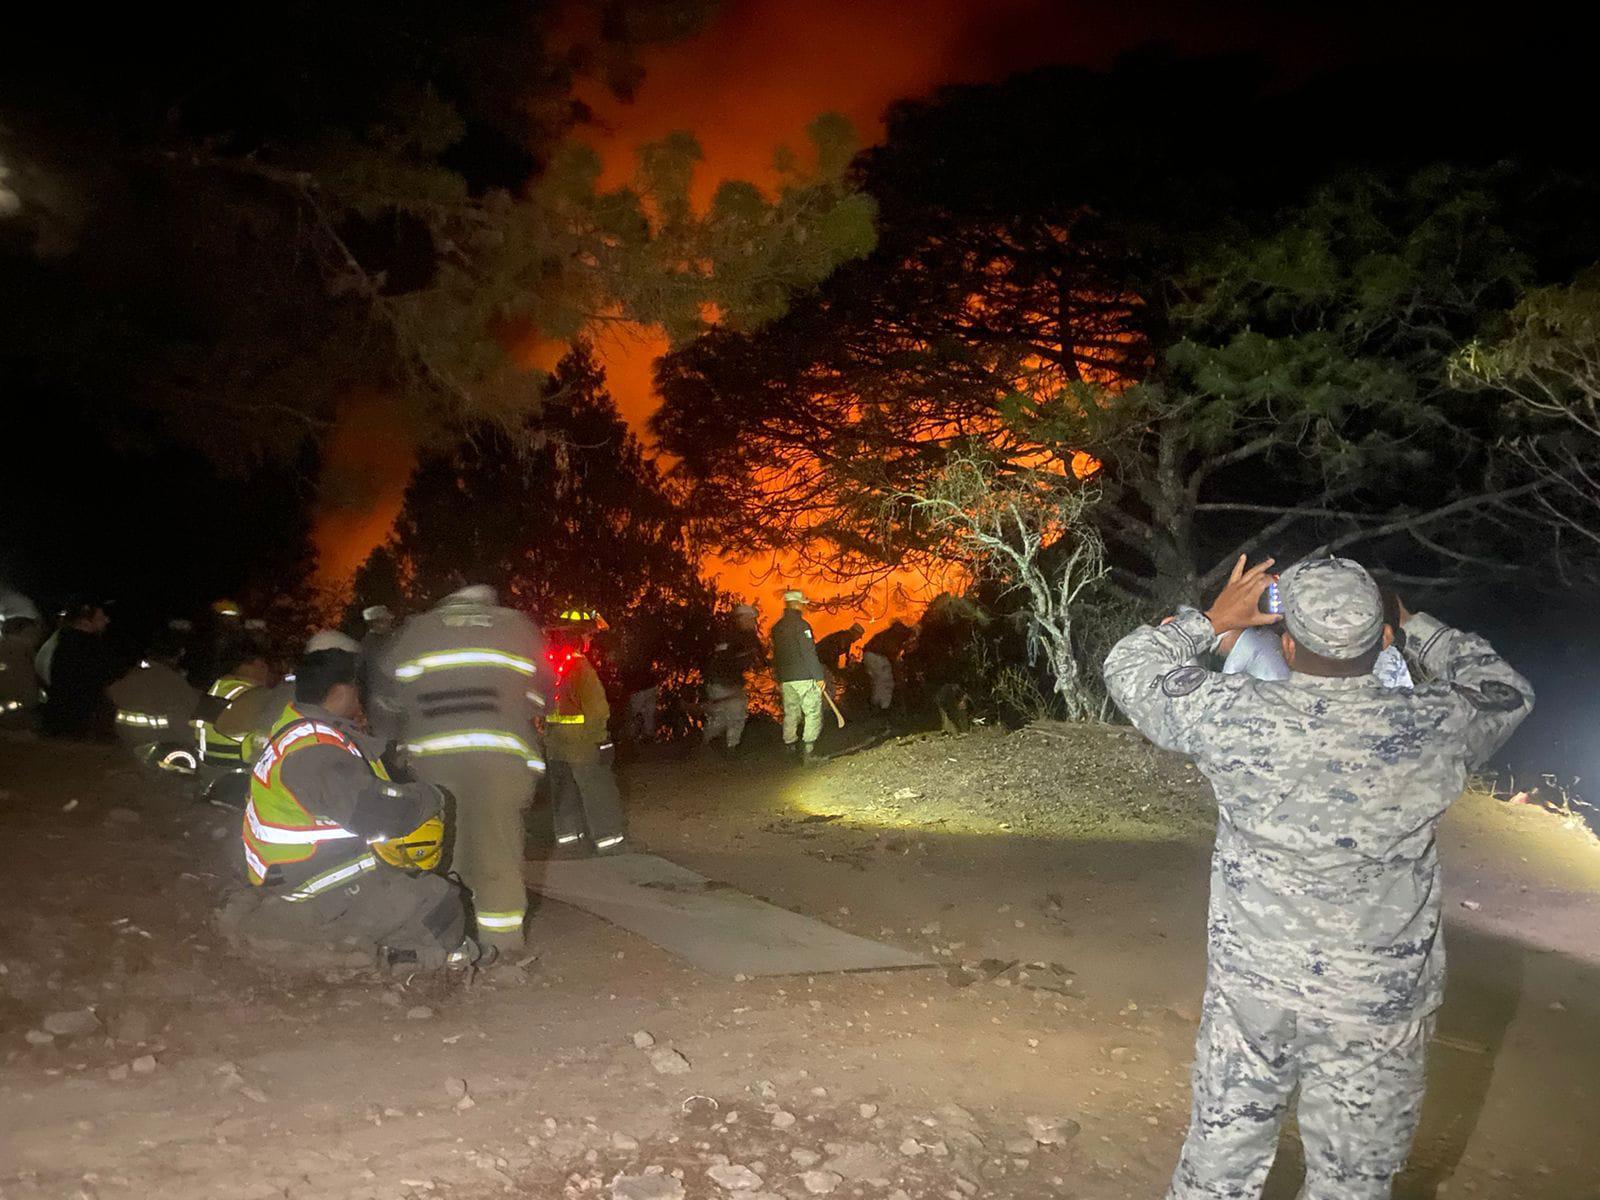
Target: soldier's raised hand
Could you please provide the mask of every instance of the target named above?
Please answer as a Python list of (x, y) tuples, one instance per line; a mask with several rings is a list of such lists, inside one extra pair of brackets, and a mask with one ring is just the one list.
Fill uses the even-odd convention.
[(1205, 614), (1219, 635), (1249, 627), (1273, 624), (1280, 619), (1278, 614), (1260, 612), (1259, 605), (1261, 595), (1276, 577), (1269, 572), (1275, 561), (1270, 557), (1248, 568), (1246, 556), (1241, 554), (1232, 571), (1228, 581)]

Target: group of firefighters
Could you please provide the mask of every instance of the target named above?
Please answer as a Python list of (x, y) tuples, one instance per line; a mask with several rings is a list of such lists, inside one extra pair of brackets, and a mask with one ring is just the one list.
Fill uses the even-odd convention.
[[(278, 680), (236, 603), (213, 606), (214, 636), (200, 650), (187, 622), (175, 622), (131, 670), (96, 689), (114, 706), (117, 736), (145, 763), (228, 785), (244, 805), (240, 850), (250, 886), (231, 898), (221, 916), (224, 932), (249, 951), (317, 944), (376, 951), (389, 961), (435, 966), (467, 962), (492, 971), (514, 966), (525, 943), (524, 814), (542, 777), (548, 786), (557, 854), (611, 854), (626, 848), (627, 832), (612, 762), (610, 707), (590, 647), (601, 622), (593, 611), (570, 607), (541, 629), (482, 585), (459, 589), (401, 624), (382, 605), (367, 609), (362, 641), (329, 629), (312, 635), (290, 674)], [(782, 694), (784, 741), (799, 762), (814, 763), (831, 681), (864, 631), (858, 624), (817, 641), (806, 618), (804, 593), (789, 590), (771, 636), (771, 665)], [(753, 605), (736, 605), (704, 666), (704, 741), (730, 751), (738, 748), (749, 716), (749, 674), (767, 661)], [(905, 648), (911, 629), (896, 623), (876, 636), (863, 654), (877, 708), (888, 710), (893, 670), (885, 659)], [(104, 633), (103, 612), (86, 617), (87, 639)], [(79, 613), (61, 626), (69, 641), (78, 636)], [(201, 692), (193, 669), (198, 660), (210, 681)]]

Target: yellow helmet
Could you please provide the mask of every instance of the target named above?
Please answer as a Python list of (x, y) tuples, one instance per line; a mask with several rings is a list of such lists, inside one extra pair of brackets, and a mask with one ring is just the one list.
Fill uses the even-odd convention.
[(242, 608), (236, 601), (229, 599), (220, 599), (211, 604), (211, 611), (219, 616), (236, 618), (242, 616)]
[(416, 873), (425, 873), (436, 869), (441, 862), (445, 832), (443, 819), (435, 815), (424, 822), (409, 834), (374, 844), (372, 848), (379, 858), (393, 867)]
[(596, 610), (575, 606), (569, 606), (560, 613), (555, 623), (556, 627), (564, 627), (596, 630), (605, 628), (605, 622)]

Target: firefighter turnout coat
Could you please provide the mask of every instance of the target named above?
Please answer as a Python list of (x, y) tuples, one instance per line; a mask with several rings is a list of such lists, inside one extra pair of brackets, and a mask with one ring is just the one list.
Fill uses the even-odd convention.
[(253, 766), (242, 832), (245, 863), (251, 884), (283, 887), (280, 898), (294, 902), (309, 900), (381, 867), (373, 845), (415, 829), (439, 808), (439, 791), (424, 783), (399, 784), (389, 780), (378, 756), (381, 747), (350, 724), (316, 705), (292, 704)]
[(545, 742), (547, 755), (551, 760), (576, 764), (586, 764), (598, 761), (600, 748), (610, 740), (608, 730), (610, 711), (604, 688), (597, 672), (583, 652), (574, 650), (556, 652), (553, 664), (556, 680), (554, 702), (546, 718)]
[(530, 767), (542, 770), (544, 758), (534, 744), (533, 721), (544, 709), (545, 693), (542, 638), (528, 617), (512, 609), (453, 598), (409, 620), (390, 645), (382, 674), (380, 705), (400, 715), (399, 743), (415, 767), (425, 759), (462, 753), (488, 752), (514, 756)]

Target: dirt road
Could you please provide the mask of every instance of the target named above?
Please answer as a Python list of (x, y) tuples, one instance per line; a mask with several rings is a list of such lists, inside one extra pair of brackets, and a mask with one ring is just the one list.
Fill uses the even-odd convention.
[[(353, 969), (290, 979), (227, 956), (207, 922), (231, 869), (237, 817), (192, 805), (139, 778), (114, 749), (0, 741), (0, 811), (10, 858), (0, 886), (0, 1196), (262, 1200), (611, 1196), (637, 1196), (1077, 1197), (1083, 1200), (1160, 1196), (1186, 1120), (1188, 1064), (1203, 967), (1206, 792), (1188, 769), (1122, 733), (1050, 731), (894, 744), (805, 773), (764, 759), (637, 762), (624, 776), (636, 836), (654, 851), (718, 880), (861, 934), (933, 953), (939, 970), (735, 981), (704, 976), (642, 941), (571, 908), (545, 903), (532, 918), (531, 943), (540, 956), (527, 983), (436, 993), (425, 980), (376, 981)], [(1600, 1124), (1600, 847), (1547, 814), (1469, 796), (1445, 826), (1452, 968), (1422, 1136), (1399, 1196), (1600, 1197), (1594, 1131)], [(1291, 1134), (1268, 1195), (1292, 1197), (1297, 1163)], [(648, 1050), (678, 1050), (688, 1071), (659, 1074)]]

